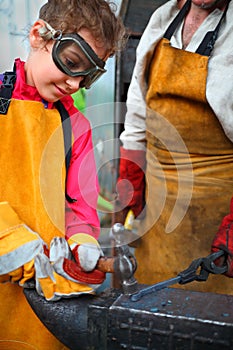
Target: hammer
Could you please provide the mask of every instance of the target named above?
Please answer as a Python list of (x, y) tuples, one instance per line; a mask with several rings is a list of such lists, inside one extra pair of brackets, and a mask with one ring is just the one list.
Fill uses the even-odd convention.
[(122, 238), (124, 238), (125, 230), (124, 225), (117, 223), (112, 226), (111, 232), (111, 236), (115, 242), (115, 246), (116, 256), (114, 257), (101, 257), (98, 262), (96, 268), (102, 272), (111, 273), (115, 273), (120, 280), (123, 291), (124, 294), (129, 295), (134, 294), (137, 290), (137, 282), (134, 276), (134, 274), (137, 268), (137, 264), (136, 259), (129, 249), (128, 245), (122, 243)]

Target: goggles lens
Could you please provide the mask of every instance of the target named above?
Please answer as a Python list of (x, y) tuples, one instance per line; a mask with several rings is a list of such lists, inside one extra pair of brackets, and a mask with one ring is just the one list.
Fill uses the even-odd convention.
[(81, 87), (90, 88), (93, 83), (103, 74), (107, 71), (104, 68), (105, 62), (101, 60), (83, 38), (77, 34), (64, 34), (60, 39), (56, 41), (53, 47), (52, 56), (55, 63), (58, 68), (64, 73), (68, 75), (74, 77), (78, 77), (82, 75), (83, 79), (81, 83)]

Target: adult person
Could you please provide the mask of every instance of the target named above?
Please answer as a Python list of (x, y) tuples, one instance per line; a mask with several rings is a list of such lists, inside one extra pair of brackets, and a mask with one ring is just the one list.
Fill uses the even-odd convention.
[(120, 19), (116, 16), (110, 3), (103, 0), (64, 0), (58, 1), (50, 0), (41, 7), (38, 20), (32, 25), (29, 35), (30, 51), (26, 63), (16, 58), (13, 71), (3, 74), (0, 91), (1, 102), (0, 133), (0, 145), (1, 149), (0, 164), (1, 172), (0, 201), (0, 282), (1, 313), (0, 318), (0, 348), (19, 349), (57, 350), (65, 348), (40, 322), (29, 306), (24, 296), (22, 287), (28, 286), (35, 279), (37, 292), (48, 300), (54, 301), (62, 297), (67, 297), (84, 293), (92, 293), (104, 281), (105, 275), (94, 267), (102, 253), (98, 243), (100, 229), (96, 206), (98, 194), (98, 187), (90, 124), (83, 114), (75, 108), (71, 95), (81, 88), (89, 88), (106, 71), (104, 67), (107, 59), (123, 46), (125, 29)]
[[(119, 176), (117, 184), (118, 198), (116, 220), (123, 222), (127, 212), (131, 209), (136, 217), (141, 219), (139, 233), (141, 237), (139, 246), (136, 250), (138, 265), (136, 276), (139, 282), (150, 284), (172, 277), (189, 266), (192, 260), (209, 254), (212, 240), (223, 217), (227, 214), (233, 187), (233, 114), (232, 97), (233, 85), (232, 76), (233, 64), (231, 52), (233, 3), (227, 0), (170, 0), (153, 13), (137, 48), (137, 59), (128, 93), (125, 128), (120, 137), (122, 144), (120, 152)], [(222, 293), (233, 293), (233, 282), (223, 276), (211, 276), (206, 283), (194, 282), (184, 287), (189, 289)], [(144, 196), (147, 200), (144, 208)]]

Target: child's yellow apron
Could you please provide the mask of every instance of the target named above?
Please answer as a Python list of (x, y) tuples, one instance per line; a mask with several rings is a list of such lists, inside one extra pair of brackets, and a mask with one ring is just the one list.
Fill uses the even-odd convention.
[[(46, 110), (41, 102), (21, 101), (12, 99), (7, 115), (0, 115), (0, 141), (1, 145), (0, 166), (1, 171), (0, 182), (0, 201), (8, 201), (23, 222), (27, 224), (31, 229), (37, 232), (48, 245), (53, 237), (64, 235), (64, 189), (65, 185), (64, 154), (64, 144), (60, 113), (55, 109)], [(15, 350), (33, 350), (58, 350), (65, 348), (43, 325), (36, 316), (25, 299), (22, 287), (7, 283), (0, 285), (0, 298), (1, 302), (0, 321), (0, 349)]]

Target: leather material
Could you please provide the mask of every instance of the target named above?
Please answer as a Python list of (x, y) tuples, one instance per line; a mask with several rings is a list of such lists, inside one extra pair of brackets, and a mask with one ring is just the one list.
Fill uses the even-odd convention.
[[(63, 235), (64, 227), (64, 191), (65, 187), (64, 152), (64, 146), (60, 115), (55, 109), (45, 110), (43, 104), (39, 102), (12, 100), (7, 115), (0, 117), (0, 135), (1, 149), (0, 166), (1, 170), (0, 185), (0, 201), (8, 201), (22, 221), (26, 223), (33, 231), (38, 232), (40, 236), (48, 245), (53, 237)], [(40, 322), (28, 304), (23, 294), (23, 290), (20, 286), (7, 283), (1, 285), (0, 292), (1, 307), (0, 326), (0, 339), (8, 341), (7, 348), (11, 349), (11, 341), (18, 341), (29, 348), (33, 347), (39, 350), (49, 349), (60, 350), (65, 348)], [(53, 161), (45, 161), (51, 152)], [(56, 226), (51, 218), (56, 218)], [(10, 311), (17, 310), (17, 315)]]
[[(8, 202), (19, 216), (22, 221), (26, 223), (33, 231), (37, 232), (44, 241), (49, 245), (52, 238), (56, 236), (62, 236), (64, 233), (64, 208), (65, 204), (64, 195), (65, 184), (64, 151), (63, 131), (62, 131), (60, 115), (56, 109), (45, 109), (42, 103), (27, 101), (12, 100), (7, 116), (0, 117), (1, 158), (0, 156), (1, 177), (0, 182), (1, 186), (0, 193), (0, 200)], [(11, 161), (8, 157), (12, 157)], [(11, 168), (8, 164), (12, 164)]]
[[(175, 276), (189, 265), (192, 260), (210, 253), (212, 239), (223, 217), (227, 214), (233, 186), (233, 145), (225, 135), (221, 126), (210, 107), (205, 95), (206, 83), (208, 68), (208, 58), (198, 54), (172, 48), (167, 39), (162, 39), (156, 48), (150, 68), (149, 88), (147, 95), (147, 170), (146, 174), (147, 186), (147, 216), (141, 227), (142, 238), (140, 247), (136, 251), (136, 257), (138, 261), (136, 276), (139, 282), (151, 284)], [(233, 294), (233, 281), (223, 276), (210, 276), (207, 282), (203, 283), (194, 282), (181, 288)]]
[(131, 150), (125, 149), (121, 146), (120, 151), (119, 176), (117, 181), (118, 203), (116, 210), (120, 208), (123, 212), (126, 207), (128, 212), (130, 208), (136, 217), (138, 217), (144, 208), (145, 202), (144, 198), (145, 188), (145, 172), (146, 156), (146, 152), (141, 150)]
[[(213, 240), (212, 245), (212, 252), (216, 252), (220, 250), (222, 250), (226, 252), (227, 259), (228, 269), (226, 276), (233, 278), (233, 199), (232, 197), (230, 208), (230, 212), (228, 215), (224, 217), (218, 230)], [(218, 262), (221, 266), (222, 263), (225, 258), (224, 256), (222, 260), (221, 257)]]
[(75, 279), (83, 283), (98, 285), (104, 282), (106, 274), (96, 269), (95, 268), (100, 257), (104, 255), (102, 250), (99, 245), (98, 241), (93, 237), (89, 235), (81, 233), (77, 233), (79, 234), (74, 235), (68, 240), (75, 262), (64, 260), (63, 266), (65, 271), (71, 276)]

